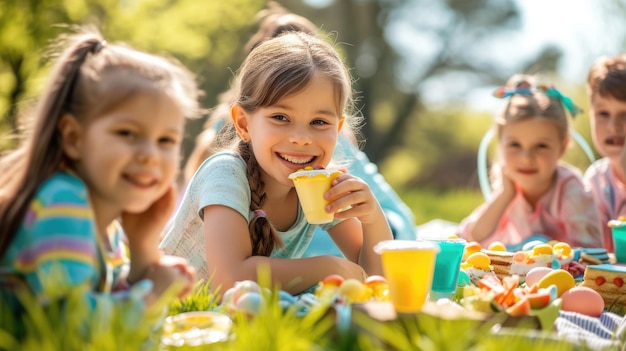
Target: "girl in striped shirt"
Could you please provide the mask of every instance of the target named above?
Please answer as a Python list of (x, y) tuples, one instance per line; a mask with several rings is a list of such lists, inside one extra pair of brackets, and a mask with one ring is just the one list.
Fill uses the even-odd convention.
[[(60, 54), (35, 112), (32, 128), (18, 148), (0, 160), (0, 287), (26, 288), (42, 303), (61, 300), (79, 290), (93, 311), (110, 311), (110, 306), (128, 302), (142, 312), (153, 305), (167, 288), (176, 282), (182, 295), (189, 289), (194, 273), (184, 260), (162, 255), (157, 248), (161, 231), (175, 204), (173, 185), (177, 171), (185, 117), (197, 114), (197, 88), (193, 76), (177, 62), (137, 51), (126, 46), (108, 44), (98, 33), (85, 32), (66, 37), (66, 47)], [(128, 249), (121, 240), (126, 236)]]

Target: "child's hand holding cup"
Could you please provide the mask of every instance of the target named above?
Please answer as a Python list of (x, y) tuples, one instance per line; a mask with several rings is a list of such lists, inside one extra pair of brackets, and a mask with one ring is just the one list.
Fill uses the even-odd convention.
[(331, 222), (334, 218), (334, 213), (327, 213), (324, 208), (328, 205), (328, 201), (324, 199), (324, 193), (330, 189), (332, 180), (339, 176), (341, 172), (337, 170), (331, 170), (320, 168), (314, 168), (309, 166), (302, 169), (289, 175), (289, 179), (292, 179), (298, 195), (299, 201), (308, 222), (312, 224), (322, 224)]

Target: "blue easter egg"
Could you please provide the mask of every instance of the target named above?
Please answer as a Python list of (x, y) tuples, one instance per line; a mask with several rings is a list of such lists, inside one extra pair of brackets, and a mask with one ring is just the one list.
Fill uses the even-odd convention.
[(290, 304), (292, 304), (296, 302), (297, 300), (297, 298), (292, 295), (288, 292), (281, 290), (279, 292), (279, 301), (284, 301)]
[(261, 295), (257, 292), (246, 292), (240, 296), (237, 302), (236, 307), (240, 310), (246, 312), (250, 314), (257, 314), (260, 310), (263, 299)]

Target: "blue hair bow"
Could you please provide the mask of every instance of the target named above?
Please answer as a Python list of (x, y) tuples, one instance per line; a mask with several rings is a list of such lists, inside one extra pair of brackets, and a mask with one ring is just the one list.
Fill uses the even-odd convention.
[[(571, 116), (574, 117), (578, 114), (582, 112), (582, 109), (575, 104), (572, 99), (562, 94), (559, 90), (554, 87), (541, 84), (536, 87), (539, 90), (543, 92), (546, 96), (551, 97), (558, 98), (566, 109), (570, 112)], [(516, 94), (532, 94), (532, 87), (525, 84), (517, 87), (500, 87), (495, 90), (493, 94), (495, 97), (502, 98), (510, 97)]]

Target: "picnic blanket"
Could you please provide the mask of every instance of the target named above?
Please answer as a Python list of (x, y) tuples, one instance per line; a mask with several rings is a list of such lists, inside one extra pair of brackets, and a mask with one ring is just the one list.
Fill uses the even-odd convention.
[(569, 341), (579, 344), (585, 344), (589, 349), (598, 351), (605, 350), (622, 350), (626, 348), (626, 319), (622, 316), (609, 312), (603, 312), (600, 317), (591, 317), (579, 313), (566, 311), (560, 311), (555, 324), (558, 335)]

